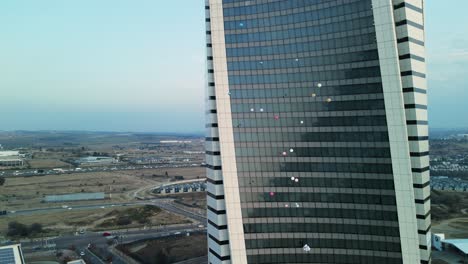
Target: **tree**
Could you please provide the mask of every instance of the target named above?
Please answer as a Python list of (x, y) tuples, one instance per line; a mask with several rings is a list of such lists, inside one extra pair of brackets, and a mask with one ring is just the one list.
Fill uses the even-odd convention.
[(14, 237), (21, 236), (23, 237), (28, 236), (30, 232), (28, 227), (25, 225), (21, 223), (14, 221), (9, 223), (8, 225), (7, 236)]
[(131, 219), (129, 217), (123, 216), (121, 217), (120, 217), (116, 220), (116, 224), (119, 225), (128, 225), (132, 223)]
[(156, 264), (157, 263), (165, 264), (169, 263), (169, 257), (166, 251), (164, 250), (159, 250), (155, 255)]
[(36, 223), (32, 223), (34, 224), (31, 224), (30, 228), (30, 232), (33, 233), (39, 233), (43, 231), (43, 227), (42, 224)]
[(4, 177), (0, 177), (0, 186), (3, 186), (6, 180)]

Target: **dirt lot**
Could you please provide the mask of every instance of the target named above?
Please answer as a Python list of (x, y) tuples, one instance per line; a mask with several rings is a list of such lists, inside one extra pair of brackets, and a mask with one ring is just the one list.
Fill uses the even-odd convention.
[(139, 243), (134, 243), (129, 245), (119, 246), (119, 249), (128, 254), (143, 264), (159, 264), (174, 263), (198, 257), (205, 256), (207, 253), (207, 238), (206, 234), (193, 234), (189, 236), (172, 237)]
[(446, 236), (446, 238), (467, 238), (468, 236), (468, 215), (465, 217), (458, 217), (440, 221), (435, 221), (433, 222), (433, 226), (431, 231), (434, 233), (444, 233)]
[(462, 192), (446, 191), (434, 191), (431, 193), (432, 233), (444, 233), (447, 238), (468, 238), (468, 194)]
[[(109, 172), (77, 173), (56, 175), (25, 177), (11, 177), (6, 179), (5, 185), (0, 187), (0, 207), (4, 210), (15, 210), (31, 208), (56, 207), (57, 203), (41, 203), (45, 195), (78, 193), (83, 192), (105, 192), (108, 199), (106, 202), (119, 202), (133, 200), (136, 198), (131, 193), (140, 188), (156, 185), (170, 181), (172, 177), (177, 175), (184, 176), (185, 179), (191, 179), (199, 177), (204, 177), (206, 169), (199, 167), (185, 168), (149, 169), (142, 170), (120, 171)], [(97, 202), (87, 201), (67, 203), (71, 205), (78, 204), (91, 204)], [(169, 177), (166, 177), (166, 170)]]
[[(73, 233), (81, 229), (93, 231), (105, 230), (109, 230), (157, 225), (168, 225), (186, 223), (191, 222), (181, 216), (168, 212), (157, 207), (150, 206), (148, 209), (144, 206), (133, 206), (129, 207), (124, 207), (116, 208), (112, 207), (96, 210), (92, 210), (88, 209), (84, 210), (73, 210), (62, 212), (54, 212), (52, 218), (50, 214), (38, 214), (22, 216), (19, 218), (8, 216), (0, 218), (0, 234), (6, 234), (9, 221), (17, 221), (23, 224), (30, 225), (33, 223), (38, 223), (42, 224), (44, 229), (48, 231), (43, 235), (54, 235), (60, 233)], [(129, 221), (121, 222), (120, 219), (128, 219)]]

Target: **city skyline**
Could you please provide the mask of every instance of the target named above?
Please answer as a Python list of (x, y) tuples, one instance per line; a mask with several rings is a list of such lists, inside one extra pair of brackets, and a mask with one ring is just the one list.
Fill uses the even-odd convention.
[[(201, 1), (168, 1), (161, 3), (150, 1), (141, 1), (137, 4), (128, 2), (100, 1), (63, 2), (50, 0), (39, 3), (33, 1), (5, 2), (0, 3), (0, 21), (3, 39), (0, 43), (0, 68), (5, 75), (0, 81), (2, 92), (0, 100), (1, 121), (0, 130), (74, 130), (160, 132), (199, 132), (203, 130), (203, 88), (205, 63), (203, 11)], [(455, 117), (468, 114), (463, 102), (468, 96), (467, 79), (463, 73), (468, 70), (467, 29), (463, 27), (465, 18), (462, 12), (468, 6), (468, 2), (453, 0), (458, 5), (447, 5), (439, 1), (428, 1), (426, 12), (427, 49), (429, 110), (429, 122), (432, 127), (468, 127)], [(181, 12), (177, 19), (170, 14)], [(451, 24), (451, 30), (447, 33), (446, 24)]]

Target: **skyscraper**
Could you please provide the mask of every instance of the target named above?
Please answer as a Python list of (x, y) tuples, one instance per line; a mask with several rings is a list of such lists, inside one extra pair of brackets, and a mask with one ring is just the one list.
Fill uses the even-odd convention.
[(427, 116), (423, 0), (206, 0), (207, 66), (207, 126), (206, 151), (208, 182), (208, 225), (209, 263), (407, 263), (430, 263), (430, 205)]

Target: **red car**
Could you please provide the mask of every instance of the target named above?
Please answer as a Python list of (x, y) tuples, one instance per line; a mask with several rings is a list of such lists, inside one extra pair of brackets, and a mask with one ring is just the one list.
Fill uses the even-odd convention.
[(111, 236), (111, 233), (107, 232), (103, 232), (102, 236), (103, 235), (105, 237)]

